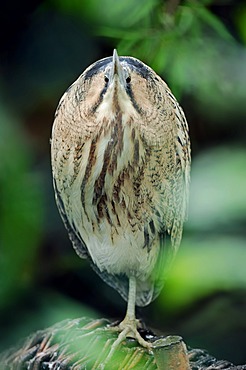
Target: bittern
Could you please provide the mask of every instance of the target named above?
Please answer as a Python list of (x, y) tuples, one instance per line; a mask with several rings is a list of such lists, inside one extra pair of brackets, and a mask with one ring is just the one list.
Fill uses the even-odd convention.
[(116, 329), (120, 332), (118, 342), (127, 337), (133, 337), (142, 345), (149, 348), (150, 344), (139, 335), (134, 305), (143, 306), (148, 305), (159, 293), (162, 288), (168, 266), (176, 252), (181, 240), (184, 220), (186, 219), (190, 169), (190, 146), (187, 122), (184, 113), (165, 82), (149, 67), (134, 57), (119, 57), (115, 49), (113, 56), (102, 59), (89, 66), (69, 88), (62, 97), (57, 108), (52, 132), (51, 149), (52, 167), (56, 200), (61, 215), (75, 250), (81, 258), (88, 258), (91, 262), (92, 266), (105, 282), (117, 290), (128, 303), (126, 316)]

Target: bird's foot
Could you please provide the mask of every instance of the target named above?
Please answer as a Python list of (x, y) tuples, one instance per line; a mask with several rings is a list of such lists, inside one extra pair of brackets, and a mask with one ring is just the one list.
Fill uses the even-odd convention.
[(108, 363), (117, 349), (120, 344), (127, 338), (132, 338), (136, 340), (141, 346), (145, 348), (151, 353), (152, 344), (144, 339), (140, 334), (138, 331), (138, 327), (140, 327), (139, 320), (135, 319), (129, 319), (127, 316), (120, 324), (115, 326), (109, 325), (107, 326), (107, 330), (110, 330), (114, 332), (119, 332), (118, 338), (116, 339), (112, 345), (110, 350), (104, 362), (101, 364), (100, 369), (104, 369), (106, 364), (108, 364)]
[(135, 319), (131, 319), (127, 317), (125, 317), (125, 318), (119, 325), (110, 327), (111, 330), (119, 332), (119, 336), (115, 342), (117, 347), (122, 341), (123, 341), (127, 338), (132, 338), (136, 340), (141, 346), (149, 350), (151, 350), (151, 348), (152, 344), (144, 339), (140, 334), (138, 330), (140, 326), (140, 324), (139, 320)]

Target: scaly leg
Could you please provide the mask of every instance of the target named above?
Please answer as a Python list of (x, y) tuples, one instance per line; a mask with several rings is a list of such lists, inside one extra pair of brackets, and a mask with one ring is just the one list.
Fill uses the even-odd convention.
[(112, 330), (119, 331), (120, 333), (117, 339), (113, 344), (107, 357), (105, 361), (101, 366), (101, 369), (103, 369), (105, 365), (110, 359), (115, 351), (122, 341), (129, 337), (136, 339), (140, 345), (150, 350), (151, 348), (151, 344), (143, 339), (139, 333), (137, 329), (139, 323), (135, 316), (135, 312), (136, 290), (136, 281), (135, 277), (129, 277), (129, 289), (127, 309), (126, 315), (124, 319), (118, 326), (109, 328)]
[(118, 345), (118, 343), (119, 343), (127, 337), (130, 337), (136, 339), (140, 345), (146, 348), (150, 349), (151, 345), (151, 344), (143, 339), (140, 335), (137, 329), (139, 321), (136, 319), (135, 312), (136, 290), (136, 281), (135, 277), (130, 277), (129, 282), (129, 290), (128, 299), (127, 310), (126, 315), (123, 321), (119, 324), (118, 329), (120, 332), (119, 336), (115, 343)]

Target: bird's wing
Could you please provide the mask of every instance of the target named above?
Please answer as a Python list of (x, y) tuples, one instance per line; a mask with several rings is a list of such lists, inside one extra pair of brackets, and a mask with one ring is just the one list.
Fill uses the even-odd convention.
[(65, 226), (68, 232), (69, 237), (72, 243), (74, 248), (79, 256), (82, 258), (88, 258), (89, 256), (86, 246), (83, 240), (80, 235), (76, 232), (76, 227), (71, 223), (67, 217), (63, 201), (59, 191), (57, 187), (55, 179), (53, 181), (54, 183), (55, 197), (58, 209)]
[(177, 119), (177, 129), (176, 152), (176, 165), (177, 169), (176, 178), (176, 183), (174, 187), (174, 205), (175, 203), (173, 222), (171, 233), (171, 240), (174, 247), (178, 248), (181, 241), (183, 226), (184, 221), (187, 219), (188, 201), (189, 196), (190, 174), (190, 164), (191, 160), (190, 153), (190, 143), (188, 131), (188, 126), (183, 111), (179, 105), (177, 105), (177, 112), (179, 119)]
[[(166, 172), (166, 156), (164, 155), (159, 162), (163, 180), (162, 187), (162, 217), (160, 216), (162, 227), (159, 231), (159, 238), (155, 242), (159, 243), (159, 253), (155, 267), (152, 275), (148, 282), (150, 291), (152, 294), (152, 300), (158, 296), (162, 288), (181, 241), (183, 228), (183, 224), (187, 217), (188, 199), (190, 176), (190, 144), (188, 130), (188, 126), (182, 109), (178, 104), (176, 100), (170, 92), (170, 97), (174, 103), (176, 120), (175, 120), (173, 136), (175, 138), (174, 142), (175, 148), (174, 153), (175, 157), (171, 166), (173, 171)], [(139, 290), (138, 301), (143, 299), (141, 290)], [(167, 177), (169, 172), (170, 178)], [(166, 184), (168, 181), (168, 187)]]

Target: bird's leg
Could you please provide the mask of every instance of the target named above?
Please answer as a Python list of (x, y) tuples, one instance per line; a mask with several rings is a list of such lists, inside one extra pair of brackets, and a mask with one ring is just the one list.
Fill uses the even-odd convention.
[(116, 327), (116, 330), (120, 332), (118, 339), (114, 342), (113, 347), (116, 348), (122, 341), (128, 337), (130, 337), (136, 339), (140, 345), (148, 349), (152, 348), (151, 347), (151, 343), (148, 342), (143, 339), (137, 330), (139, 322), (136, 318), (135, 313), (136, 290), (136, 278), (132, 276), (129, 279), (129, 288), (128, 299), (127, 310), (126, 315), (122, 322)]
[(126, 315), (123, 321), (119, 324), (119, 328), (122, 329), (123, 329), (128, 326), (135, 327), (137, 326), (137, 321), (135, 317), (135, 311), (136, 291), (136, 281), (135, 277), (130, 277), (129, 280), (129, 290), (128, 295), (127, 310)]
[(151, 344), (143, 339), (139, 333), (137, 329), (139, 321), (136, 319), (135, 312), (136, 290), (136, 280), (133, 276), (129, 278), (129, 288), (127, 308), (126, 316), (123, 320), (118, 326), (114, 327), (110, 327), (111, 330), (119, 331), (120, 332), (117, 339), (113, 343), (109, 353), (106, 358), (104, 362), (101, 364), (100, 369), (104, 369), (105, 366), (112, 357), (117, 348), (123, 340), (124, 341), (127, 337), (135, 338), (140, 345), (150, 350), (151, 348)]

